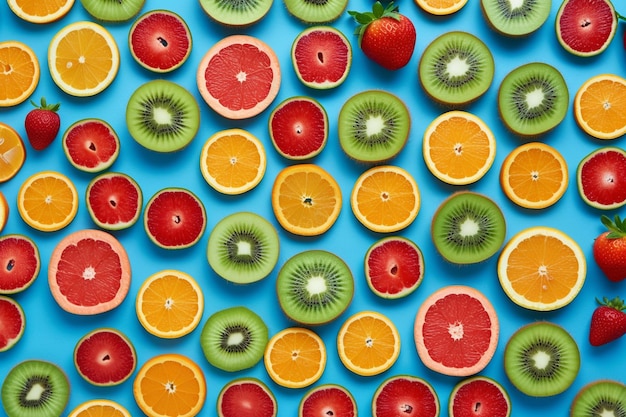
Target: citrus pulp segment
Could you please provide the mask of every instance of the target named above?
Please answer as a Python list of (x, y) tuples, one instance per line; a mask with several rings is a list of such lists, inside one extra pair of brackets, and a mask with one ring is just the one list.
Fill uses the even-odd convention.
[(454, 13), (458, 11), (464, 7), (468, 0), (415, 0), (416, 4), (425, 11), (431, 14), (436, 15), (448, 15)]
[(0, 60), (3, 64), (4, 69), (0, 74), (0, 107), (8, 107), (17, 105), (23, 102), (30, 97), (37, 86), (40, 78), (40, 65), (37, 56), (31, 47), (19, 41), (4, 41), (0, 43)]
[(626, 78), (613, 74), (600, 74), (591, 77), (581, 85), (576, 93), (573, 104), (575, 120), (584, 132), (595, 138), (608, 140), (618, 138), (626, 133)]
[(8, 0), (9, 7), (14, 14), (27, 22), (39, 24), (51, 23), (62, 18), (70, 11), (76, 0), (53, 0), (49, 1), (29, 0)]
[(7, 234), (0, 236), (0, 263), (3, 267), (0, 270), (0, 294), (14, 294), (22, 291), (28, 288), (35, 280), (38, 276), (41, 266), (41, 262), (39, 250), (35, 242), (30, 238), (25, 235), (17, 234)]
[(21, 338), (24, 332), (26, 323), (26, 318), (23, 310), (20, 304), (11, 297), (0, 295), (0, 352), (6, 351), (12, 348)]
[(626, 187), (623, 186), (626, 179), (626, 152), (623, 148), (615, 147), (600, 147), (591, 152), (581, 160), (578, 166), (576, 175), (579, 194), (583, 201), (590, 206), (598, 209), (607, 210), (615, 209), (623, 206), (626, 202)]
[(216, 407), (218, 417), (236, 417), (240, 416), (261, 417), (276, 417), (278, 412), (278, 405), (275, 396), (267, 385), (259, 379), (252, 377), (242, 377), (231, 381), (224, 385), (218, 395)]
[(76, 406), (67, 417), (132, 417), (129, 411), (122, 405), (114, 401), (106, 399), (95, 399), (91, 400), (88, 400)]
[(373, 395), (371, 407), (372, 413), (372, 417), (389, 417), (400, 416), (407, 413), (417, 415), (421, 417), (438, 417), (440, 414), (440, 404), (438, 396), (433, 386), (427, 381), (420, 377), (404, 374), (390, 377), (383, 381), (377, 388)]
[(67, 128), (63, 134), (62, 141), (62, 146), (65, 154), (72, 166), (82, 171), (93, 173), (103, 171), (111, 167), (119, 155), (120, 149), (120, 140), (118, 135), (111, 125), (107, 122), (103, 120), (95, 118), (87, 118), (75, 122)]

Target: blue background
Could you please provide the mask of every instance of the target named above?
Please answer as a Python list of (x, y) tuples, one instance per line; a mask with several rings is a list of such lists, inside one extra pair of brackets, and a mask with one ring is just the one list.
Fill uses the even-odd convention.
[[(267, 17), (247, 29), (226, 28), (208, 19), (197, 1), (149, 0), (143, 10), (166, 8), (181, 14), (192, 30), (193, 49), (187, 62), (175, 72), (160, 76), (142, 69), (131, 57), (126, 43), (131, 22), (105, 25), (118, 42), (122, 64), (116, 79), (103, 93), (87, 99), (67, 96), (52, 81), (47, 68), (47, 45), (54, 34), (70, 22), (91, 19), (78, 0), (68, 15), (56, 23), (33, 25), (18, 18), (0, 1), (0, 40), (18, 39), (33, 47), (41, 63), (41, 79), (32, 99), (45, 96), (48, 102), (61, 102), (62, 131), (79, 119), (97, 116), (108, 121), (121, 136), (121, 154), (110, 170), (127, 173), (136, 179), (143, 191), (145, 201), (164, 186), (183, 186), (195, 192), (205, 204), (209, 222), (204, 236), (194, 247), (177, 251), (162, 250), (149, 241), (140, 221), (130, 229), (114, 233), (129, 252), (133, 273), (130, 294), (118, 309), (96, 316), (74, 316), (60, 309), (49, 294), (46, 272), (51, 252), (57, 242), (72, 231), (94, 227), (84, 204), (84, 191), (93, 174), (81, 173), (70, 165), (63, 153), (59, 138), (47, 149), (38, 153), (27, 143), (27, 159), (19, 174), (0, 186), (10, 205), (9, 221), (2, 234), (22, 233), (32, 237), (39, 247), (43, 266), (39, 277), (29, 289), (14, 296), (25, 310), (27, 324), (23, 339), (9, 351), (0, 354), (0, 380), (21, 360), (34, 358), (53, 361), (66, 371), (73, 387), (67, 412), (87, 399), (108, 398), (121, 402), (134, 415), (141, 415), (132, 397), (132, 378), (116, 387), (95, 387), (82, 380), (73, 365), (72, 352), (78, 339), (97, 327), (115, 327), (128, 335), (137, 349), (138, 367), (154, 355), (167, 352), (183, 352), (202, 366), (209, 390), (202, 414), (214, 414), (216, 397), (223, 385), (235, 377), (254, 376), (266, 382), (278, 398), (280, 416), (293, 416), (305, 390), (284, 389), (271, 382), (261, 362), (252, 369), (232, 374), (215, 369), (204, 359), (199, 343), (200, 330), (210, 313), (235, 305), (245, 305), (261, 313), (272, 334), (293, 325), (277, 307), (273, 286), (279, 266), (293, 255), (307, 249), (325, 248), (345, 259), (354, 274), (356, 291), (352, 304), (339, 320), (313, 329), (325, 340), (328, 353), (327, 368), (318, 384), (334, 382), (346, 386), (356, 397), (361, 415), (369, 415), (372, 393), (385, 378), (404, 373), (421, 376), (434, 385), (442, 407), (441, 415), (447, 415), (448, 394), (459, 379), (432, 373), (417, 357), (413, 340), (413, 318), (422, 301), (435, 290), (450, 284), (467, 284), (484, 292), (496, 308), (501, 324), (500, 341), (493, 360), (482, 373), (501, 382), (511, 395), (514, 416), (566, 415), (576, 392), (587, 383), (602, 378), (626, 380), (625, 338), (602, 347), (590, 347), (586, 337), (596, 297), (626, 295), (626, 283), (611, 283), (602, 276), (591, 255), (593, 239), (603, 230), (598, 218), (603, 212), (586, 206), (576, 189), (575, 172), (579, 161), (591, 151), (604, 145), (624, 146), (624, 138), (605, 143), (586, 136), (575, 124), (571, 103), (577, 88), (593, 75), (608, 72), (626, 76), (621, 25), (613, 43), (597, 58), (578, 58), (567, 53), (555, 40), (554, 21), (560, 1), (553, 4), (549, 19), (533, 36), (510, 40), (491, 31), (481, 13), (478, 0), (472, 0), (457, 14), (436, 18), (423, 12), (412, 0), (398, 0), (401, 11), (414, 21), (418, 34), (415, 52), (408, 66), (392, 73), (369, 61), (357, 47), (352, 18), (346, 12), (333, 25), (343, 31), (353, 44), (353, 64), (346, 83), (331, 91), (314, 91), (303, 86), (296, 77), (290, 59), (291, 40), (306, 26), (288, 14), (281, 0), (276, 0)], [(338, 221), (326, 234), (315, 238), (299, 238), (282, 230), (273, 216), (269, 198), (273, 180), (280, 170), (290, 164), (273, 149), (266, 129), (269, 110), (248, 121), (229, 121), (215, 114), (202, 100), (196, 86), (196, 67), (209, 47), (224, 36), (241, 32), (260, 37), (276, 50), (282, 69), (282, 86), (273, 105), (293, 95), (311, 95), (322, 103), (331, 119), (328, 145), (313, 161), (329, 171), (341, 185), (344, 202)], [(408, 104), (412, 117), (410, 138), (402, 153), (389, 163), (404, 167), (417, 179), (423, 205), (414, 223), (400, 233), (418, 243), (426, 260), (425, 278), (417, 291), (404, 299), (389, 301), (375, 297), (364, 282), (363, 256), (370, 245), (383, 236), (367, 231), (352, 215), (348, 198), (355, 180), (368, 166), (350, 161), (338, 145), (336, 125), (339, 108), (353, 93), (372, 88), (392, 91)], [(539, 225), (554, 226), (577, 240), (589, 262), (587, 280), (578, 297), (567, 307), (546, 313), (528, 311), (513, 304), (502, 291), (496, 275), (497, 255), (480, 264), (465, 267), (448, 264), (437, 254), (429, 234), (432, 215), (443, 199), (462, 188), (487, 194), (503, 208), (507, 222), (507, 239), (524, 228)], [(496, 160), (490, 171), (476, 184), (460, 187), (445, 185), (434, 178), (425, 166), (421, 152), (422, 134), (429, 123), (446, 109), (430, 102), (419, 85), (417, 66), (422, 51), (436, 37), (448, 31), (461, 29), (474, 33), (488, 45), (495, 58), (495, 75), (492, 86), (480, 100), (464, 108), (480, 116), (492, 128), (497, 140)], [(536, 211), (519, 208), (507, 199), (498, 184), (499, 167), (507, 153), (525, 141), (507, 131), (498, 116), (496, 100), (498, 85), (507, 73), (525, 62), (546, 61), (563, 72), (570, 91), (570, 107), (563, 123), (539, 139), (557, 148), (567, 159), (570, 174), (568, 190), (556, 206)], [(502, 363), (505, 343), (518, 327), (537, 320), (549, 320), (565, 327), (578, 342), (582, 360), (581, 370), (573, 385), (565, 393), (549, 398), (529, 398), (515, 389), (504, 374)], [(202, 119), (199, 134), (187, 148), (174, 154), (159, 154), (145, 150), (128, 135), (124, 115), (127, 98), (140, 84), (162, 76), (189, 88), (200, 104)], [(261, 282), (245, 286), (235, 286), (218, 277), (208, 265), (205, 252), (211, 227), (228, 214), (251, 209), (276, 225), (282, 242), (279, 263), (273, 273)], [(178, 340), (163, 340), (149, 335), (136, 320), (134, 299), (139, 286), (149, 275), (166, 268), (182, 269), (199, 281), (205, 294), (205, 312), (200, 326), (192, 333)], [(216, 131), (233, 127), (248, 129), (265, 143), (268, 161), (265, 177), (255, 189), (241, 196), (227, 197), (212, 190), (203, 179), (198, 168), (200, 149), (207, 138)], [(384, 374), (373, 377), (358, 377), (345, 369), (336, 354), (335, 337), (341, 324), (350, 314), (367, 309), (377, 310), (391, 318), (399, 329), (403, 346), (397, 363)], [(43, 169), (54, 169), (71, 176), (82, 196), (77, 217), (66, 229), (51, 233), (38, 232), (25, 225), (17, 212), (16, 199), (19, 186), (27, 177)], [(0, 109), (0, 120), (13, 126), (26, 139), (22, 121), (32, 106), (26, 101), (17, 107)], [(366, 2), (351, 1), (347, 9), (363, 8)]]

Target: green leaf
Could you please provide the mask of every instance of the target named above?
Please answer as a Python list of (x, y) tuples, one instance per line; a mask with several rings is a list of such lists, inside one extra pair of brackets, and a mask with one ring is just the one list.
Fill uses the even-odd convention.
[(384, 15), (385, 9), (381, 3), (379, 2), (381, 1), (378, 1), (373, 4), (372, 10), (375, 17), (378, 18), (382, 17)]

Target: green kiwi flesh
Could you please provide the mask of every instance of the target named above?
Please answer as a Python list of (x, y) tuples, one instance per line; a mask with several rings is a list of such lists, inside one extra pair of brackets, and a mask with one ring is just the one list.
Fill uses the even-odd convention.
[(481, 0), (481, 7), (483, 14), (490, 25), (493, 29), (503, 35), (512, 37), (529, 35), (539, 29), (546, 21), (550, 15), (552, 0), (524, 0), (520, 1), (506, 0)]
[(346, 263), (336, 255), (330, 252), (322, 250), (307, 250), (293, 256), (284, 263), (278, 275), (276, 285), (279, 304), (286, 315), (291, 319), (301, 324), (308, 325), (318, 325), (327, 323), (339, 317), (347, 308), (351, 302), (354, 294), (354, 282), (352, 273)]
[(439, 36), (428, 45), (423, 53), (418, 66), (418, 74), (422, 87), (428, 95), (437, 102), (452, 107), (463, 105), (475, 101), (487, 91), (491, 85), (494, 77), (495, 67), (494, 58), (486, 44), (474, 35), (461, 31), (451, 31)]
[(305, 23), (326, 23), (331, 22), (339, 18), (339, 17), (347, 7), (348, 0), (283, 0), (286, 7), (289, 13), (300, 20)]
[(12, 368), (6, 376), (2, 385), (1, 394), (2, 404), (8, 417), (60, 417), (65, 409), (69, 400), (70, 390), (69, 380), (61, 368), (54, 364), (46, 361), (32, 359), (23, 361)]
[(132, 137), (141, 145), (150, 150), (158, 152), (172, 152), (180, 150), (189, 144), (197, 134), (200, 122), (200, 110), (196, 100), (192, 94), (182, 86), (167, 80), (159, 79), (146, 82), (135, 90), (129, 99), (126, 111), (126, 121), (128, 130)]
[(431, 235), (436, 248), (443, 258), (454, 264), (471, 264), (481, 262), (489, 258), (497, 252), (503, 244), (506, 234), (506, 223), (502, 211), (494, 201), (481, 194), (469, 191), (462, 191), (453, 194), (442, 203), (434, 214), (431, 227)]
[(374, 163), (386, 161), (396, 156), (404, 147), (408, 139), (411, 121), (409, 110), (400, 98), (389, 92), (376, 90), (369, 90), (355, 94), (346, 101), (340, 111), (338, 119), (338, 135), (340, 144), (344, 152), (353, 159), (361, 162)]
[(274, 268), (278, 260), (279, 252), (279, 238), (276, 230), (272, 224), (262, 217), (254, 213), (248, 212), (237, 212), (229, 215), (218, 222), (212, 230), (208, 240), (207, 252), (208, 262), (216, 273), (223, 278), (234, 283), (245, 284), (258, 281), (266, 277)]
[(205, 13), (217, 22), (227, 26), (248, 26), (262, 19), (269, 11), (274, 0), (200, 0), (200, 4)]
[(201, 332), (200, 341), (201, 347), (208, 362), (217, 368), (229, 372), (234, 372), (250, 368), (259, 362), (262, 358), (264, 351), (269, 339), (269, 335), (267, 326), (261, 317), (251, 310), (243, 306), (236, 306), (223, 309), (212, 314), (207, 320)]
[(626, 385), (620, 382), (612, 380), (598, 380), (583, 386), (573, 400), (570, 410), (570, 417), (586, 417), (601, 416), (626, 417)]
[(109, 22), (124, 22), (129, 20), (138, 14), (144, 6), (145, 0), (81, 0), (82, 5), (90, 15), (99, 20)]
[(501, 83), (498, 94), (498, 104), (500, 116), (507, 127), (513, 132), (522, 136), (531, 137), (543, 134), (555, 128), (565, 117), (569, 104), (569, 94), (567, 85), (561, 73), (554, 67), (548, 64), (540, 62), (534, 62), (519, 66), (507, 74)]
[(580, 353), (576, 342), (566, 330), (557, 324), (545, 321), (538, 321), (524, 326), (517, 330), (510, 338), (505, 348), (504, 355), (504, 366), (505, 372), (511, 383), (524, 394), (534, 397), (545, 397), (557, 395), (569, 388), (574, 381), (580, 369)]

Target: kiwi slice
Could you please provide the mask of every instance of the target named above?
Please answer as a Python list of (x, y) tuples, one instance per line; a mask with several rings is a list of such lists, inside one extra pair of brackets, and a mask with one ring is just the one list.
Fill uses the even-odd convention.
[(386, 161), (396, 156), (404, 147), (408, 139), (411, 121), (409, 110), (401, 99), (389, 92), (377, 90), (369, 90), (355, 94), (346, 101), (340, 111), (338, 118), (338, 136), (341, 147), (348, 156), (358, 161), (372, 163)]
[(506, 224), (504, 216), (500, 208), (493, 200), (479, 193), (468, 191), (462, 191), (453, 194), (442, 203), (434, 214), (431, 227), (431, 233), (434, 244), (439, 253), (448, 261), (457, 264), (471, 264), (481, 262), (492, 256), (502, 247), (506, 234)]
[(200, 109), (194, 96), (185, 88), (173, 82), (161, 79), (145, 82), (135, 90), (129, 99), (126, 111), (126, 117), (127, 127), (132, 137), (141, 145), (150, 150), (161, 152), (173, 152), (182, 149), (192, 141), (198, 131), (200, 122)]
[(250, 25), (262, 19), (269, 11), (274, 0), (200, 0), (200, 4), (205, 13), (217, 22), (227, 26), (241, 27)]
[(492, 83), (494, 77), (495, 65), (493, 56), (485, 43), (477, 37), (469, 33), (461, 31), (451, 31), (437, 37), (425, 49), (420, 59), (418, 67), (418, 74), (422, 87), (431, 98), (444, 105), (454, 107), (466, 104), (476, 100), (488, 90)]
[(138, 14), (145, 4), (145, 0), (81, 0), (82, 5), (90, 15), (99, 20), (109, 22), (124, 22), (129, 20)]
[(303, 22), (312, 24), (319, 23), (326, 23), (331, 22), (339, 18), (339, 17), (347, 7), (348, 0), (283, 0), (286, 7), (289, 13)]
[(248, 212), (239, 212), (228, 215), (216, 224), (209, 237), (207, 251), (208, 262), (216, 273), (223, 278), (234, 283), (245, 284), (258, 281), (266, 277), (273, 269), (278, 261), (279, 251), (279, 240), (277, 232), (273, 225), (264, 218), (254, 213)]
[(23, 361), (12, 368), (6, 376), (2, 385), (1, 392), (2, 405), (8, 417), (58, 417), (62, 415), (68, 403), (70, 392), (69, 380), (63, 370), (53, 363), (41, 360), (32, 359)]
[(311, 249), (297, 254), (286, 261), (279, 272), (276, 285), (279, 304), (286, 315), (291, 319), (301, 324), (308, 325), (316, 325), (328, 323), (342, 314), (347, 308), (352, 300), (354, 292), (354, 283), (353, 276), (347, 264), (336, 255), (328, 251)]
[(490, 25), (492, 29), (503, 35), (513, 37), (529, 35), (539, 29), (546, 21), (550, 15), (552, 0), (481, 0), (481, 7), (483, 14)]
[(501, 82), (498, 95), (498, 104), (500, 116), (507, 127), (514, 133), (527, 137), (533, 137), (548, 132), (559, 124), (564, 118), (568, 110), (569, 94), (567, 85), (561, 73), (554, 67), (548, 64), (540, 62), (532, 62), (518, 67), (509, 72)]
[(251, 310), (243, 306), (234, 306), (215, 312), (208, 318), (201, 332), (200, 341), (201, 347), (208, 362), (215, 367), (228, 372), (234, 372), (253, 367), (262, 359), (264, 351), (269, 339), (267, 326), (261, 317)]
[(620, 382), (606, 379), (590, 382), (579, 390), (572, 403), (570, 410), (570, 417), (598, 417), (603, 416), (622, 417), (626, 417), (626, 385)]
[(564, 391), (571, 386), (577, 375), (580, 367), (580, 354), (577, 344), (570, 334), (562, 327), (554, 323), (543, 321), (538, 321), (524, 326), (517, 330), (510, 338), (505, 348), (504, 355), (504, 366), (505, 372), (511, 383), (524, 394), (535, 397), (544, 397), (556, 395)]

